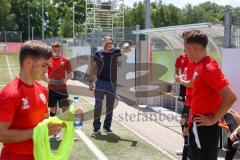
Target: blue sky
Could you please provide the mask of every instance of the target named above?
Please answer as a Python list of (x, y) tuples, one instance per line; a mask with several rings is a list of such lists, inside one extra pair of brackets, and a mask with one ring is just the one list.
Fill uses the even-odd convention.
[[(240, 7), (240, 0), (162, 0), (163, 3), (167, 4), (171, 3), (175, 5), (175, 6), (179, 6), (180, 8), (184, 7), (187, 3), (189, 3), (193, 5), (198, 5), (196, 4), (202, 3), (208, 1), (214, 2), (220, 5), (230, 5), (234, 7)], [(134, 3), (135, 2), (144, 1), (142, 0), (125, 0), (125, 4), (132, 7)], [(149, 0), (152, 2), (159, 1), (157, 0)]]

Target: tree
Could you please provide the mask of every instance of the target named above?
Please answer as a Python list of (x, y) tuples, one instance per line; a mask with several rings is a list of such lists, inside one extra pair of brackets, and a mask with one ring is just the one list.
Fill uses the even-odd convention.
[(180, 20), (181, 10), (173, 5), (171, 4), (169, 4), (169, 5), (165, 7), (166, 18), (168, 21), (169, 22), (164, 25), (166, 26), (168, 26), (171, 25), (169, 26), (178, 25), (180, 24)]
[[(34, 38), (41, 39), (42, 25), (42, 5), (41, 1), (37, 0), (2, 0), (10, 2), (10, 13), (11, 13), (9, 17), (13, 17), (9, 21), (13, 22), (7, 24), (15, 24), (7, 29), (10, 30), (15, 30), (23, 32), (23, 40), (28, 40), (28, 5), (29, 3), (30, 15), (30, 29), (34, 26)], [(61, 27), (68, 23), (63, 21), (66, 17), (66, 13), (68, 13), (68, 17), (72, 19), (72, 9), (73, 1), (63, 0), (43, 0), (44, 4), (44, 21), (45, 19), (44, 27), (44, 31), (45, 37), (53, 37), (62, 36), (63, 30), (66, 30), (66, 28), (62, 29)], [(75, 32), (85, 32), (83, 25), (82, 25), (85, 19), (85, 1), (81, 0), (73, 0), (76, 2), (75, 9)], [(15, 21), (13, 19), (14, 17), (11, 15), (16, 15)], [(2, 5), (0, 7), (7, 8)], [(69, 27), (73, 25), (69, 23)], [(1, 8), (0, 12), (3, 10)]]
[[(183, 8), (181, 9), (171, 4), (165, 4), (160, 0), (156, 3), (151, 3), (151, 27), (161, 27), (173, 25), (208, 22), (222, 24), (224, 20), (224, 12), (229, 11), (233, 13), (233, 20), (235, 24), (240, 24), (240, 7), (234, 8), (228, 5), (226, 6), (221, 6), (215, 3), (207, 2), (194, 6), (188, 4)], [(45, 30), (44, 31), (45, 37), (52, 37), (63, 36), (72, 37), (72, 11), (73, 1), (76, 3), (75, 8), (75, 34), (79, 35), (86, 32), (84, 24), (86, 15), (85, 10), (85, 0), (43, 0), (44, 4), (44, 17), (45, 21), (44, 26)], [(40, 0), (1, 0), (0, 11), (0, 30), (10, 30), (21, 31), (23, 34), (23, 40), (28, 40), (28, 16), (30, 17), (30, 29), (34, 26), (34, 38), (41, 38), (42, 25), (42, 15), (41, 13), (42, 5)], [(134, 3), (133, 8), (127, 7), (125, 10), (125, 27), (140, 25), (140, 29), (145, 28), (145, 3), (143, 2)], [(30, 11), (28, 15), (28, 6)]]
[(72, 19), (72, 12), (70, 8), (68, 7), (66, 7), (66, 12), (65, 16), (61, 25), (61, 35), (65, 37), (72, 37), (73, 34), (72, 29), (72, 22), (73, 24)]
[(3, 30), (8, 30), (12, 28), (14, 24), (15, 19), (15, 15), (10, 13), (10, 10), (11, 6), (9, 0), (1, 0), (0, 11), (0, 31)]
[[(41, 12), (41, 5), (42, 7), (41, 1), (37, 0), (27, 0), (29, 1), (23, 0), (10, 0), (11, 7), (11, 11), (10, 12), (15, 15), (16, 15), (15, 22), (14, 20), (15, 25), (13, 29), (12, 27), (12, 30), (20, 31), (24, 34), (22, 34), (23, 41), (28, 39), (28, 17), (29, 16), (30, 16), (30, 30), (32, 26), (33, 28), (34, 26), (34, 37), (37, 38), (41, 38), (41, 34), (42, 26), (41, 28), (42, 20), (41, 22), (42, 17)], [(50, 1), (44, 1), (44, 7), (47, 6)], [(44, 16), (45, 18), (43, 19), (46, 19), (48, 13), (47, 13), (45, 8)], [(28, 11), (28, 6), (29, 8), (29, 15), (28, 16)], [(46, 22), (45, 26), (49, 25)], [(48, 33), (48, 31), (46, 28), (46, 33)], [(48, 34), (45, 35), (48, 36)]]
[(157, 5), (155, 3), (151, 3), (151, 19), (152, 27), (159, 27), (166, 26), (167, 22), (167, 19), (164, 8), (166, 7), (162, 4), (161, 0)]
[(233, 13), (233, 24), (236, 25), (240, 26), (240, 7), (236, 7), (238, 8), (234, 8)]
[(140, 27), (142, 30), (145, 26), (145, 5), (141, 2), (136, 3), (135, 1), (134, 6), (134, 7), (130, 9), (130, 8), (127, 9), (125, 13), (125, 26), (133, 26), (140, 25)]
[[(71, 11), (71, 17), (72, 15), (72, 11), (73, 1), (65, 0), (53, 0), (53, 5), (54, 3), (55, 10), (57, 10), (58, 14), (59, 23), (60, 25), (60, 29), (59, 27), (60, 31), (61, 29), (60, 35), (63, 36), (61, 31), (65, 29), (61, 28), (62, 26), (63, 27), (62, 23), (65, 23), (64, 20), (66, 17), (66, 13), (69, 12), (68, 14), (69, 14), (68, 16), (70, 16), (70, 13)], [(75, 4), (75, 30), (76, 34), (78, 33), (85, 32), (85, 30), (83, 24), (85, 20), (86, 15), (85, 14), (85, 0), (74, 0)], [(68, 10), (69, 9), (71, 10)]]
[(206, 2), (204, 3), (203, 3), (193, 7), (193, 6), (189, 4), (185, 6), (184, 10), (183, 8), (184, 16), (185, 18), (183, 23), (185, 24), (194, 23), (210, 22), (213, 23), (223, 23), (224, 13), (224, 12), (228, 7), (229, 6), (222, 7), (224, 6), (217, 5), (216, 3)]
[(152, 10), (152, 16), (151, 14), (152, 22), (153, 27), (160, 27), (172, 25), (176, 25), (181, 24), (181, 20), (182, 12), (180, 9), (171, 4), (167, 5), (164, 5), (161, 1), (155, 6), (153, 2), (151, 6)]
[[(234, 17), (233, 16), (234, 21), (239, 23), (240, 19), (236, 17), (240, 17), (239, 8), (234, 8), (228, 5), (224, 6), (219, 5), (215, 3), (207, 2), (199, 4), (200, 5), (192, 6), (191, 4), (187, 4), (185, 7), (181, 9), (171, 4), (165, 5), (161, 0), (157, 2), (159, 3), (151, 3), (151, 19), (152, 27), (159, 27), (175, 25), (187, 24), (198, 23), (209, 22), (213, 23), (222, 24), (224, 20), (224, 13), (225, 11), (229, 11), (233, 13)], [(127, 8), (125, 12), (125, 26), (133, 26), (138, 24), (143, 28), (144, 28), (145, 16), (145, 7), (141, 1), (140, 3), (136, 3), (134, 4), (134, 8)]]

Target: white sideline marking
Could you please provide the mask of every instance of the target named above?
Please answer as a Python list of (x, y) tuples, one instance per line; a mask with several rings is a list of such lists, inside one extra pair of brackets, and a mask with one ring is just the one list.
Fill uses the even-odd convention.
[(10, 76), (10, 80), (14, 79), (13, 78), (13, 75), (11, 67), (8, 59), (7, 55), (5, 56), (6, 58), (8, 68), (9, 76)]
[(126, 128), (135, 134), (139, 137), (141, 138), (148, 143), (154, 147), (167, 156), (173, 160), (178, 160), (176, 158), (166, 151), (159, 147), (155, 144), (138, 133), (134, 130), (130, 128), (126, 125), (123, 123), (119, 121), (117, 121), (119, 120), (113, 117), (113, 119)]
[[(15, 66), (20, 66), (20, 65), (16, 63), (13, 63), (10, 65)], [(3, 65), (2, 63), (1, 65)]]
[(101, 150), (99, 150), (95, 144), (80, 130), (82, 129), (76, 129), (76, 131), (75, 131), (77, 134), (88, 147), (95, 155), (99, 160), (108, 160), (108, 159)]
[[(129, 127), (125, 124), (119, 121), (117, 120), (119, 119), (114, 118), (114, 117), (113, 115), (113, 119), (120, 124), (135, 134), (139, 137), (141, 138), (148, 143), (154, 147), (167, 156), (173, 160), (177, 160), (177, 158), (176, 158), (166, 151), (159, 147), (155, 144), (138, 133), (134, 130)], [(86, 101), (90, 103), (92, 105), (93, 105), (95, 104), (91, 101), (90, 101), (84, 97), (80, 97), (82, 98)]]
[(17, 63), (13, 63), (10, 65), (15, 66), (21, 66)]

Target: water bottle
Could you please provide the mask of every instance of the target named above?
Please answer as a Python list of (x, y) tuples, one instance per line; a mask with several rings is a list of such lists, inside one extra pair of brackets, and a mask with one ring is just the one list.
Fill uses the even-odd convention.
[[(81, 114), (77, 114), (77, 112), (75, 115), (74, 126), (79, 129), (81, 129), (83, 124)], [(78, 96), (74, 96), (73, 105), (74, 103), (75, 112), (79, 107)]]

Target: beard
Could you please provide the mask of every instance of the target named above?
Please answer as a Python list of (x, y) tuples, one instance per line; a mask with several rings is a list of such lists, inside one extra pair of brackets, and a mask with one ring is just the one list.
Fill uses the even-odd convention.
[(53, 57), (56, 58), (60, 57), (61, 54), (59, 53), (60, 54), (53, 53)]

